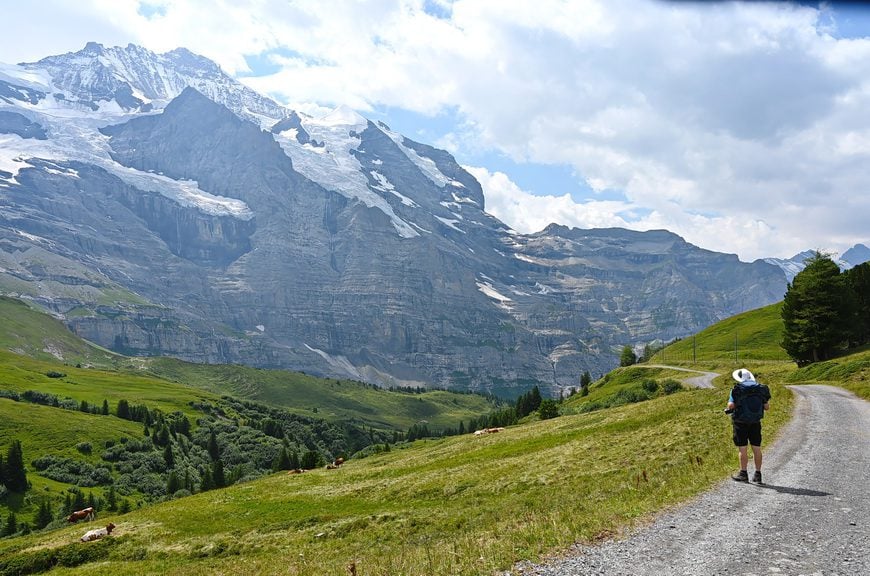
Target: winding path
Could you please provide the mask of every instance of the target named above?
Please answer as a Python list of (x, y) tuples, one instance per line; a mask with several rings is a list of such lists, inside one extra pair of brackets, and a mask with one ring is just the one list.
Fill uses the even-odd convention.
[(624, 576), (695, 575), (760, 575), (764, 574), (861, 576), (870, 574), (870, 440), (870, 403), (839, 388), (820, 385), (790, 386), (796, 396), (795, 415), (775, 443), (765, 452), (764, 475), (766, 485), (743, 484), (727, 480), (688, 504), (659, 516), (653, 523), (628, 535), (625, 539), (609, 541), (597, 546), (579, 546), (567, 552), (566, 557), (541, 565), (519, 563), (509, 574), (547, 576), (611, 575)]
[(708, 372), (673, 366), (653, 364), (637, 364), (633, 367), (646, 368), (660, 368), (700, 374), (700, 376), (691, 377), (684, 380), (685, 383), (696, 388), (714, 388), (712, 381), (715, 378), (720, 375), (715, 372)]

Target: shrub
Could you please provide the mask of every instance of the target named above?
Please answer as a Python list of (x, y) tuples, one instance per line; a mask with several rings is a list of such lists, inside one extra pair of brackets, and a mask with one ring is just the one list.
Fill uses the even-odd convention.
[(66, 376), (66, 374), (61, 372), (54, 371), (50, 371), (45, 374), (49, 378), (62, 378)]
[(641, 384), (643, 389), (647, 392), (651, 394), (657, 392), (659, 388), (659, 383), (652, 379), (644, 379)]
[(76, 445), (76, 449), (83, 454), (88, 455), (92, 453), (92, 446), (90, 442), (81, 442)]
[(665, 394), (672, 394), (679, 391), (683, 390), (683, 386), (678, 381), (671, 379), (667, 379), (662, 384), (662, 388)]
[(32, 465), (43, 476), (57, 481), (84, 487), (112, 484), (112, 479), (110, 470), (104, 467), (97, 467), (87, 462), (50, 455), (46, 455), (32, 461)]

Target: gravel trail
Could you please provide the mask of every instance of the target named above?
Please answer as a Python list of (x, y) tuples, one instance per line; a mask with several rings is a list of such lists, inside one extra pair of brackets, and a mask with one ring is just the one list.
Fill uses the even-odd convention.
[(712, 381), (715, 378), (719, 376), (719, 374), (715, 372), (709, 372), (689, 369), (680, 367), (655, 364), (637, 364), (633, 367), (646, 368), (663, 368), (673, 370), (700, 374), (701, 375), (685, 379), (684, 383), (697, 388), (714, 388)]
[(594, 546), (575, 546), (562, 557), (540, 565), (522, 562), (505, 574), (547, 576), (596, 575), (656, 576), (665, 575), (773, 575), (870, 576), (870, 403), (840, 388), (819, 385), (791, 386), (796, 396), (795, 414), (774, 445), (765, 448), (763, 471), (766, 485), (742, 484), (728, 479), (691, 502), (659, 516), (653, 523), (622, 538)]

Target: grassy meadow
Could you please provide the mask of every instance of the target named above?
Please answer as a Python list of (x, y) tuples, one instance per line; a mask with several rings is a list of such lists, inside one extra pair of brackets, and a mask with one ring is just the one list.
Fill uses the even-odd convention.
[[(118, 524), (117, 543), (102, 561), (55, 571), (61, 574), (348, 574), (351, 563), (358, 574), (491, 574), (519, 560), (554, 552), (578, 541), (590, 541), (613, 534), (648, 518), (651, 513), (695, 495), (720, 481), (735, 465), (728, 418), (721, 413), (730, 384), (724, 375), (716, 390), (688, 390), (641, 403), (521, 425), (484, 437), (465, 436), (415, 442), (412, 446), (349, 462), (337, 470), (318, 470), (299, 475), (276, 474), (266, 478), (149, 507), (121, 516), (100, 518)], [(0, 541), (0, 556), (23, 558), (43, 548), (67, 544), (83, 532), (82, 526)], [(787, 420), (792, 402), (778, 382), (772, 382), (775, 401), (765, 426), (771, 435)]]
[(696, 361), (733, 361), (737, 363), (765, 361), (788, 362), (790, 358), (779, 345), (783, 334), (783, 326), (781, 316), (782, 302), (768, 306), (745, 312), (723, 320), (701, 331), (693, 337), (688, 337), (673, 343), (654, 355), (649, 363), (674, 364)]
[[(101, 514), (98, 525), (112, 520), (118, 527), (112, 538), (93, 546), (75, 543), (87, 527), (76, 526), (0, 540), (0, 575), (20, 573), (22, 567), (38, 567), (51, 555), (56, 575), (187, 574), (377, 575), (420, 574), (491, 575), (510, 568), (516, 561), (556, 554), (577, 542), (592, 542), (619, 534), (725, 480), (736, 467), (736, 452), (731, 443), (730, 419), (722, 413), (732, 382), (730, 373), (739, 366), (751, 369), (772, 391), (771, 409), (765, 419), (765, 446), (769, 446), (792, 414), (793, 396), (785, 386), (806, 383), (838, 384), (870, 399), (870, 350), (860, 350), (838, 359), (801, 369), (778, 357), (779, 333), (768, 325), (779, 312), (770, 306), (728, 320), (728, 326), (708, 332), (718, 336), (724, 356), (674, 363), (682, 367), (718, 373), (713, 389), (685, 389), (662, 395), (665, 382), (690, 378), (695, 374), (663, 368), (633, 367), (619, 369), (591, 385), (587, 396), (574, 395), (560, 406), (560, 417), (543, 421), (532, 419), (494, 434), (422, 440), (363, 458), (352, 459), (337, 470), (318, 469), (302, 474), (277, 473), (259, 479), (138, 509), (123, 515)], [(659, 385), (649, 400), (589, 411), (582, 408), (653, 380)], [(735, 360), (726, 353), (735, 329), (753, 346), (755, 359)], [(22, 381), (61, 387), (62, 382), (41, 380), (39, 363), (29, 376), (18, 374)], [(208, 381), (208, 374), (187, 394), (207, 394)], [(25, 428), (42, 416), (19, 414)], [(71, 370), (67, 377), (78, 383), (84, 375)], [(651, 364), (678, 355), (667, 350)], [(166, 391), (170, 404), (180, 400)], [(110, 435), (125, 433), (121, 429), (103, 432)]]

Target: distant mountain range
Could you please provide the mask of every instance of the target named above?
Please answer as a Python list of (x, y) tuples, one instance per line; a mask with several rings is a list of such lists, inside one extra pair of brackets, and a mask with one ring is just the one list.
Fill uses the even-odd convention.
[(0, 66), (0, 292), (41, 303), (84, 338), (121, 353), (174, 355), (188, 360), (290, 368), (320, 375), (350, 377), (383, 384), (439, 386), (517, 395), (535, 384), (552, 393), (576, 385), (584, 370), (599, 375), (616, 365), (621, 347), (684, 336), (729, 316), (782, 299), (787, 281), (778, 265), (703, 250), (666, 231), (581, 230), (552, 225), (535, 234), (519, 234), (486, 212), (481, 185), (446, 152), (414, 141), (342, 107), (319, 119), (290, 110), (238, 83), (210, 61), (181, 48), (161, 55), (136, 46), (108, 48), (90, 42), (83, 50), (30, 63)]
[[(794, 278), (805, 266), (805, 261), (813, 256), (817, 252), (814, 250), (806, 250), (788, 259), (766, 258), (765, 261), (780, 267), (786, 275), (788, 281), (791, 282)], [(836, 260), (841, 269), (845, 270), (861, 264), (870, 261), (870, 248), (862, 244), (857, 244), (845, 252)]]

